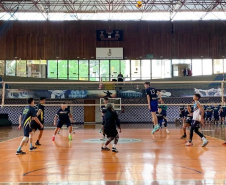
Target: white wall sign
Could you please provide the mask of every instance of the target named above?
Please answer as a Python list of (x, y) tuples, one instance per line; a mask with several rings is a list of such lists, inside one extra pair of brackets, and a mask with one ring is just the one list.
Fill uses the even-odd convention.
[(96, 59), (123, 59), (123, 48), (96, 48)]

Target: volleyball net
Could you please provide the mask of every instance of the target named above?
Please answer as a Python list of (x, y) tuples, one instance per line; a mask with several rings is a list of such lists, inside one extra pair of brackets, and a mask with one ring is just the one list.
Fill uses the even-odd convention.
[[(64, 81), (60, 82), (2, 82), (1, 105), (0, 113), (7, 113), (14, 124), (17, 123), (19, 115), (27, 104), (27, 98), (31, 97), (35, 99), (35, 105), (39, 102), (39, 97), (46, 97), (45, 110), (45, 122), (51, 125), (53, 122), (53, 118), (63, 102), (67, 104), (70, 108), (75, 121), (76, 123), (85, 123), (86, 111), (94, 111), (95, 122), (101, 122), (101, 116), (99, 116), (100, 108), (104, 103), (104, 98), (108, 96), (110, 104), (112, 103), (122, 122), (133, 123), (146, 122), (150, 122), (151, 117), (148, 109), (146, 93), (144, 87), (144, 81), (135, 82), (73, 82)], [(224, 97), (225, 89), (225, 81), (162, 81), (151, 81), (151, 86), (157, 89), (161, 94), (163, 102), (160, 105), (167, 105), (168, 122), (174, 122), (179, 116), (179, 106), (193, 105), (193, 95), (198, 92), (202, 97), (200, 101), (203, 106), (223, 106), (225, 103)]]

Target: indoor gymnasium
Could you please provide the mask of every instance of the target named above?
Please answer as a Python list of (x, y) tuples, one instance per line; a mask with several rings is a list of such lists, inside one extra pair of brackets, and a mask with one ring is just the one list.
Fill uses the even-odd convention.
[(226, 0), (147, 0), (143, 1), (125, 0), (0, 0), (0, 167), (0, 185), (226, 185), (226, 129), (225, 125), (226, 109), (226, 84), (225, 80), (226, 64)]

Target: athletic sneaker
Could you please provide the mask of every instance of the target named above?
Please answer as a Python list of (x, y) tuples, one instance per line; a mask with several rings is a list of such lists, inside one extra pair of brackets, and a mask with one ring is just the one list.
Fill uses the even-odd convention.
[(70, 135), (68, 136), (69, 140), (72, 140), (72, 136)]
[(166, 133), (169, 134), (171, 132), (167, 129), (166, 128)]
[(58, 131), (57, 134), (60, 134), (60, 131)]
[(29, 149), (29, 151), (33, 151), (38, 148), (33, 146)]
[(112, 150), (112, 152), (117, 153), (118, 153), (118, 150), (117, 149), (113, 147)]
[(38, 142), (40, 141), (38, 141), (34, 144), (38, 146), (38, 145), (42, 145)]
[(18, 152), (17, 150), (16, 155), (23, 155), (27, 153), (25, 152), (24, 152), (21, 150), (19, 151)]
[(186, 139), (186, 137), (188, 136), (184, 135), (180, 138), (182, 139)]
[(222, 145), (226, 146), (226, 142), (222, 144)]
[(194, 144), (192, 142), (188, 142), (184, 145), (187, 146), (192, 146)]
[(207, 139), (204, 137), (202, 138), (203, 142), (202, 147), (204, 147), (209, 143)]
[(73, 129), (72, 134), (75, 134), (75, 130), (74, 131)]
[(55, 141), (55, 137), (53, 135), (52, 140), (53, 141)]
[(110, 151), (110, 149), (106, 147), (104, 148), (105, 147), (101, 147), (101, 150), (104, 151)]
[(104, 135), (101, 139), (100, 137), (100, 140), (105, 140), (105, 136)]
[(159, 124), (158, 126), (157, 124), (152, 131), (152, 135), (153, 134), (159, 130), (160, 128)]

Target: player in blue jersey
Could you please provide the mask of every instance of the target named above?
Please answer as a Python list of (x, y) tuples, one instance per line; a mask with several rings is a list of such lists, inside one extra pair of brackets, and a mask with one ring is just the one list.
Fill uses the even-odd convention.
[(162, 103), (162, 98), (160, 92), (155, 89), (156, 88), (150, 87), (150, 82), (145, 82), (144, 85), (146, 92), (148, 104), (148, 108), (151, 113), (152, 117), (152, 120), (154, 124), (154, 128), (152, 132), (153, 138), (155, 141), (154, 137), (154, 133), (159, 130), (160, 126), (158, 124), (158, 120), (156, 114), (156, 113), (158, 110), (158, 97)]
[(39, 128), (43, 128), (43, 126), (41, 122), (39, 120), (36, 115), (36, 112), (34, 106), (34, 99), (32, 98), (28, 98), (28, 103), (29, 105), (25, 107), (20, 117), (19, 125), (18, 130), (20, 130), (22, 126), (24, 129), (24, 136), (16, 153), (16, 155), (22, 155), (27, 153), (22, 151), (22, 147), (28, 143), (29, 140), (30, 146), (30, 151), (32, 151), (36, 149), (38, 147), (34, 147), (32, 144), (32, 137), (34, 129), (34, 128), (33, 124), (37, 124), (41, 127)]
[[(71, 135), (72, 131), (72, 127), (71, 122), (74, 122), (73, 118), (70, 112), (70, 108), (69, 110), (67, 106), (65, 103), (62, 103), (61, 107), (58, 111), (55, 117), (54, 118), (54, 125), (57, 125), (57, 127), (54, 132), (54, 134), (52, 138), (52, 141), (55, 141), (55, 137), (59, 129), (65, 124), (67, 125), (67, 128), (69, 128), (69, 137), (68, 135), (69, 140), (72, 140), (72, 136)], [(57, 121), (57, 117), (58, 119), (58, 124)]]

